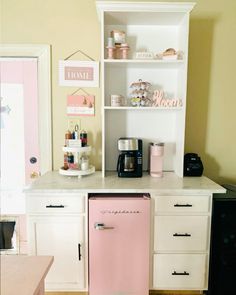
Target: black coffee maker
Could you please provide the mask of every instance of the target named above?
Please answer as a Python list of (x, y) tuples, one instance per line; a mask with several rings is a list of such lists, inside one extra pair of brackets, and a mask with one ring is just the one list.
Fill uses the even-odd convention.
[(118, 141), (118, 149), (120, 152), (118, 159), (117, 166), (118, 177), (142, 177), (142, 141), (141, 139), (133, 138), (120, 138)]

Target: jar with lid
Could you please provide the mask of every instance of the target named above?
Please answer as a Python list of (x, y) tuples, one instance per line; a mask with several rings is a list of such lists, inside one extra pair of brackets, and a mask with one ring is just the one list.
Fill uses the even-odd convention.
[(68, 144), (70, 139), (72, 139), (72, 134), (69, 129), (65, 134), (65, 146), (69, 146), (69, 144)]
[(80, 166), (82, 171), (88, 170), (89, 168), (89, 159), (88, 155), (84, 154), (83, 154), (80, 159)]
[(107, 58), (110, 59), (114, 59), (115, 57), (115, 52), (116, 48), (114, 42), (114, 38), (110, 37), (108, 39), (108, 44), (106, 48), (107, 50)]
[(128, 59), (128, 53), (130, 48), (127, 43), (122, 43), (119, 49), (120, 51), (120, 58), (123, 59)]
[(83, 130), (82, 130), (80, 134), (80, 138), (82, 147), (88, 146), (87, 145), (87, 132)]
[(69, 169), (68, 160), (68, 154), (69, 156), (68, 152), (65, 152), (64, 155), (64, 164), (63, 168), (64, 170), (68, 170)]

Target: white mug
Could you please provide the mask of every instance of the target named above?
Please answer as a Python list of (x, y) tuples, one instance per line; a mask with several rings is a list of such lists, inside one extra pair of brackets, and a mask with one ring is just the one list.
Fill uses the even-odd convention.
[(111, 106), (116, 107), (123, 106), (124, 104), (124, 97), (122, 95), (112, 94), (111, 97)]

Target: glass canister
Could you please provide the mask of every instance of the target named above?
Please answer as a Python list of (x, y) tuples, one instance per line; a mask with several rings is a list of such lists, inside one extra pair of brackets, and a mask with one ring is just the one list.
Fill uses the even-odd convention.
[(89, 159), (88, 155), (84, 154), (83, 154), (80, 159), (80, 166), (82, 171), (85, 171), (89, 169)]

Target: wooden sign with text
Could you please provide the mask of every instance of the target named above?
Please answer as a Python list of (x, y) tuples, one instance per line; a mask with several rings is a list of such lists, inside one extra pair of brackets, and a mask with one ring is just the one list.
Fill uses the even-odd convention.
[(156, 107), (160, 107), (173, 108), (182, 107), (183, 105), (182, 99), (169, 99), (164, 97), (164, 93), (163, 90), (155, 90), (153, 94), (153, 99), (152, 97), (153, 103), (152, 107), (153, 106)]
[(66, 60), (62, 60), (60, 61), (59, 62), (59, 85), (64, 86), (69, 86), (90, 87), (99, 87), (99, 62), (89, 61), (82, 61)]

